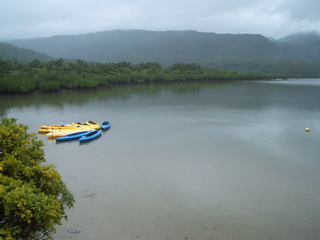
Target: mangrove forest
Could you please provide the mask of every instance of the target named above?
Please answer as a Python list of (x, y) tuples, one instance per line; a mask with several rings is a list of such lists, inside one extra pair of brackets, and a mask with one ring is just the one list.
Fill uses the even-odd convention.
[(212, 68), (204, 68), (195, 63), (180, 63), (167, 67), (162, 67), (159, 63), (153, 62), (141, 63), (134, 65), (128, 62), (110, 63), (103, 63), (87, 62), (82, 60), (68, 61), (61, 59), (46, 61), (40, 61), (36, 59), (26, 64), (9, 61), (0, 60), (0, 94), (29, 93), (35, 91), (41, 91), (45, 92), (58, 91), (62, 89), (89, 89), (118, 84), (145, 83), (188, 81), (232, 80), (256, 80), (282, 78), (287, 78), (283, 75), (250, 73), (240, 73), (228, 70)]

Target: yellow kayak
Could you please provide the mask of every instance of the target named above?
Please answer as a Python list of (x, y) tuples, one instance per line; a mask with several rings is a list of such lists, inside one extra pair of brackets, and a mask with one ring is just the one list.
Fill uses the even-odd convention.
[(44, 133), (61, 132), (71, 132), (84, 131), (95, 130), (95, 128), (90, 126), (81, 126), (75, 127), (77, 126), (71, 126), (73, 127), (68, 127), (64, 128), (62, 127), (58, 128), (56, 127), (44, 129), (43, 128), (39, 129), (38, 130), (39, 133)]
[(65, 130), (78, 129), (78, 127), (74, 126), (64, 126), (62, 127), (52, 127), (42, 128), (37, 131), (40, 133), (48, 133), (52, 130)]
[(41, 129), (54, 129), (54, 128), (58, 129), (62, 128), (75, 127), (71, 124), (68, 124), (64, 125), (43, 125), (42, 124)]
[(77, 132), (85, 131), (89, 129), (87, 128), (79, 128), (77, 129), (61, 130), (52, 130), (48, 133), (46, 135), (47, 137), (52, 138), (62, 137), (63, 136)]
[(97, 130), (101, 129), (100, 123), (99, 125), (98, 123), (91, 121), (87, 121), (84, 123), (79, 123), (81, 122), (76, 123), (72, 123), (73, 126), (82, 127), (89, 127), (93, 128)]
[(91, 129), (97, 130), (101, 129), (101, 125), (92, 121), (87, 121), (84, 123), (79, 123), (81, 122), (69, 124), (63, 125), (43, 125), (40, 127), (42, 128), (37, 131), (40, 133), (50, 133), (52, 129), (53, 130), (70, 130), (79, 129), (79, 128), (83, 130), (93, 130)]

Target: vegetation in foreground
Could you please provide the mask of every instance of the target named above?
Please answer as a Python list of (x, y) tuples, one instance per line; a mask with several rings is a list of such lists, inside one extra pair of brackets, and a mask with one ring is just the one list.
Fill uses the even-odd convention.
[(74, 201), (74, 196), (68, 189), (63, 181), (61, 176), (52, 164), (45, 165), (44, 151), (42, 150), (43, 142), (37, 138), (35, 133), (27, 133), (28, 126), (16, 123), (16, 119), (10, 118), (3, 118), (0, 122), (0, 239), (9, 240), (26, 240), (45, 239), (50, 238), (55, 229), (55, 225), (61, 225), (61, 220), (66, 218), (65, 209), (73, 207)]
[(67, 62), (61, 59), (44, 62), (35, 59), (27, 65), (9, 61), (0, 60), (0, 93), (28, 93), (37, 90), (46, 92), (55, 91), (62, 89), (87, 89), (116, 84), (141, 83), (158, 82), (190, 81), (213, 80), (244, 80), (263, 79), (286, 78), (284, 75), (264, 74), (242, 73), (220, 69), (208, 69), (194, 63), (185, 63), (175, 64), (169, 67), (163, 68), (159, 63), (142, 63), (135, 65), (127, 62), (113, 63), (90, 63), (80, 60), (73, 62)]

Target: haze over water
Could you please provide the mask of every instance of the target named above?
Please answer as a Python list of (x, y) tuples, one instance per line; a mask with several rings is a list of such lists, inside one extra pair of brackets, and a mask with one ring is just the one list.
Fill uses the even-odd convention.
[[(320, 79), (258, 82), (212, 82), (121, 86), (91, 91), (63, 91), (59, 93), (18, 96), (0, 96), (0, 116), (17, 118), (19, 123), (30, 125), (30, 131), (37, 131), (40, 125), (59, 124), (90, 120), (101, 123), (106, 120), (112, 123), (111, 129), (100, 138), (90, 143), (81, 145), (76, 141), (57, 144), (40, 135), (45, 142), (45, 152), (48, 163), (54, 163), (76, 198), (75, 208), (68, 211), (69, 219), (58, 228), (55, 239), (108, 239), (113, 240), (122, 239), (219, 240), (257, 240), (273, 239), (282, 240), (312, 240), (320, 238), (319, 224), (320, 220), (320, 173), (319, 147), (320, 143)], [(306, 127), (310, 127), (310, 133), (305, 132)]]

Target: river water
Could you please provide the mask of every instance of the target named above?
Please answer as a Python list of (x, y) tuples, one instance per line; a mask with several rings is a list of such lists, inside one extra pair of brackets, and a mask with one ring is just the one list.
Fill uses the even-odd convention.
[[(107, 119), (113, 126), (98, 139), (81, 145), (76, 141), (60, 143), (47, 139), (45, 135), (38, 136), (45, 141), (46, 162), (56, 164), (58, 170), (76, 198), (75, 208), (67, 211), (69, 220), (57, 227), (56, 239), (163, 240), (264, 240), (268, 239), (285, 240), (315, 240), (320, 238), (320, 79), (294, 79), (285, 81), (201, 82), (121, 86), (89, 91), (64, 91), (57, 93), (14, 96), (0, 96), (0, 117), (16, 117), (19, 123), (28, 124), (31, 132), (36, 132), (40, 125), (59, 124), (90, 120), (101, 123)], [(308, 126), (310, 133), (304, 131)]]

